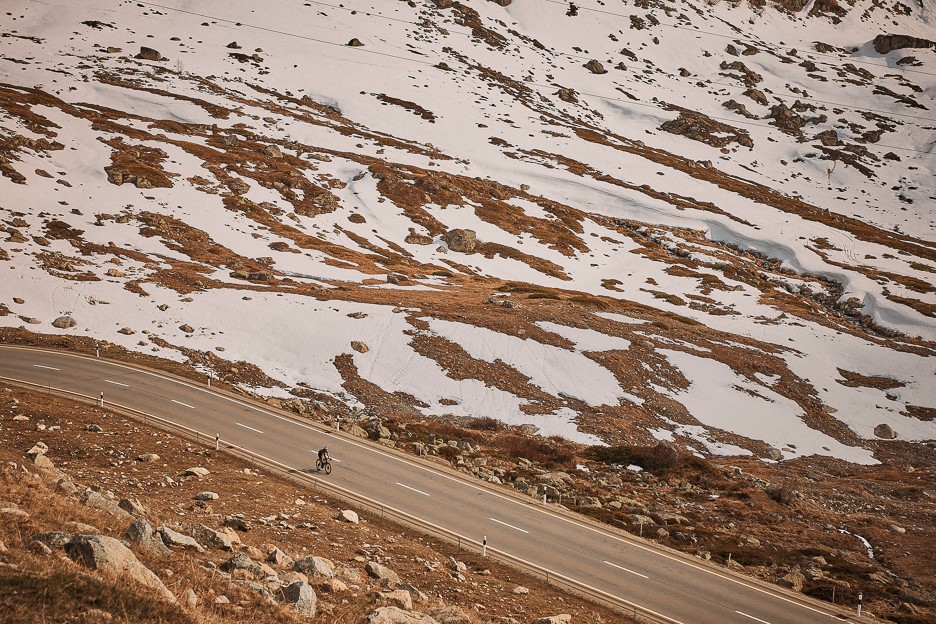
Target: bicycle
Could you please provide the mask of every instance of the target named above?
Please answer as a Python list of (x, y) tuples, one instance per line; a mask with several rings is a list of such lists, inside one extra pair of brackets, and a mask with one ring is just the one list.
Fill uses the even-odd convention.
[(330, 460), (326, 458), (327, 459), (316, 459), (316, 471), (325, 471), (325, 474), (330, 474), (332, 470), (332, 466)]

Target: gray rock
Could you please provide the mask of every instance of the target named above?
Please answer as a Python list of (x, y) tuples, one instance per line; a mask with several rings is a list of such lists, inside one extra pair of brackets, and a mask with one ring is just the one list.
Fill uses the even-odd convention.
[(411, 611), (413, 607), (412, 598), (409, 592), (404, 590), (392, 590), (390, 591), (380, 592), (378, 595), (378, 601), (383, 604), (391, 606), (395, 606), (406, 611)]
[(526, 595), (530, 593), (529, 589), (523, 586), (516, 586), (512, 591), (513, 594), (520, 595)]
[(118, 540), (107, 536), (91, 535), (75, 535), (64, 547), (67, 555), (72, 559), (88, 567), (122, 579), (130, 579), (153, 590), (168, 601), (175, 602), (175, 598), (156, 575), (139, 561), (131, 550)]
[(308, 617), (314, 617), (316, 613), (317, 601), (317, 597), (314, 591), (309, 584), (302, 581), (296, 581), (282, 588), (281, 591), (284, 603), (290, 605), (301, 615)]
[(31, 536), (33, 541), (42, 543), (53, 549), (62, 549), (70, 541), (74, 534), (58, 531), (53, 531), (51, 532), (42, 533)]
[(335, 564), (328, 559), (316, 556), (310, 556), (296, 561), (293, 567), (294, 571), (302, 572), (310, 577), (331, 578), (335, 577)]
[(136, 517), (141, 517), (146, 515), (146, 510), (139, 501), (139, 500), (134, 497), (121, 498), (117, 506)]
[(79, 496), (79, 500), (84, 504), (89, 507), (95, 508), (120, 518), (130, 520), (133, 516), (104, 495), (87, 487)]
[(283, 551), (276, 546), (270, 553), (267, 558), (267, 562), (277, 566), (290, 567), (294, 565), (294, 561)]
[(228, 528), (223, 531), (218, 531), (204, 525), (198, 524), (194, 525), (187, 525), (183, 531), (202, 544), (213, 548), (228, 551), (234, 551), (240, 540), (236, 534)]
[(155, 453), (147, 453), (139, 456), (137, 459), (142, 462), (155, 462), (160, 460), (160, 456)]
[(209, 491), (198, 492), (194, 497), (193, 496), (194, 500), (203, 501), (216, 500), (220, 497), (217, 493)]
[(780, 461), (784, 458), (781, 450), (774, 447), (769, 447), (765, 452), (765, 457), (770, 460), (775, 461)]
[(152, 527), (143, 517), (138, 517), (133, 521), (125, 532), (123, 537), (127, 542), (139, 544), (149, 549), (159, 553), (168, 553), (168, 549), (159, 537), (155, 535)]
[(179, 596), (179, 604), (184, 608), (191, 611), (196, 609), (197, 605), (197, 596), (192, 588), (188, 588)]
[(452, 229), (442, 236), (442, 241), (444, 241), (452, 251), (464, 253), (474, 253), (477, 244), (476, 231), (468, 229)]
[(135, 57), (135, 58), (143, 60), (156, 61), (160, 61), (164, 60), (164, 58), (159, 51), (149, 47), (141, 46), (140, 51)]
[(377, 609), (370, 613), (366, 619), (367, 624), (439, 624), (435, 619), (423, 613), (406, 611), (394, 606), (385, 606)]
[(68, 329), (76, 326), (77, 324), (75, 320), (71, 316), (65, 315), (57, 318), (52, 322), (53, 326), (60, 329)]
[(262, 584), (255, 581), (236, 579), (231, 581), (232, 585), (237, 585), (252, 590), (267, 602), (271, 604), (275, 602), (275, 598), (269, 588)]
[(572, 621), (572, 616), (569, 614), (558, 614), (558, 615), (543, 617), (534, 620), (533, 624), (567, 624)]
[(468, 613), (458, 606), (447, 606), (431, 613), (432, 617), (440, 624), (473, 624), (473, 621)]
[(778, 583), (783, 586), (791, 589), (797, 592), (801, 592), (805, 581), (805, 576), (798, 570), (793, 570), (779, 579)]
[(174, 548), (194, 550), (201, 553), (205, 552), (205, 548), (193, 538), (173, 530), (165, 526), (159, 526), (157, 530), (164, 544), (170, 548)]
[(192, 476), (203, 477), (209, 475), (210, 473), (208, 469), (200, 466), (197, 466), (186, 469), (182, 474), (182, 476)]
[(584, 508), (601, 508), (602, 506), (601, 502), (598, 498), (594, 497), (582, 497), (576, 499), (576, 506)]
[(351, 510), (342, 510), (337, 518), (345, 522), (356, 524), (359, 523), (359, 518), (357, 513)]
[(365, 565), (365, 570), (368, 575), (378, 580), (385, 580), (391, 583), (400, 583), (401, 581), (400, 577), (392, 570), (374, 561), (370, 561)]
[(246, 532), (252, 529), (252, 525), (248, 521), (238, 515), (233, 516), (228, 516), (224, 517), (223, 524), (226, 526), (242, 532)]
[(874, 428), (873, 432), (875, 436), (882, 439), (891, 440), (895, 439), (898, 435), (894, 431), (891, 426), (885, 423), (883, 423), (878, 425)]

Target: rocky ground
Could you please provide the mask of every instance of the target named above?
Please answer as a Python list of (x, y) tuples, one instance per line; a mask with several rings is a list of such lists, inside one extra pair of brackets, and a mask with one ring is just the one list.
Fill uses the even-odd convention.
[(618, 615), (573, 597), (497, 563), (380, 520), (364, 511), (359, 513), (284, 478), (265, 473), (240, 460), (101, 409), (22, 389), (3, 388), (0, 393), (0, 605), (6, 622), (254, 622), (350, 622), (439, 624), (629, 621)]
[[(667, 444), (585, 447), (557, 438), (544, 438), (529, 427), (507, 427), (492, 419), (432, 420), (401, 412), (396, 417), (382, 419), (363, 413), (340, 413), (346, 431), (450, 466), (523, 494), (548, 500), (659, 543), (821, 599), (850, 607), (863, 592), (865, 612), (906, 623), (931, 621), (936, 615), (936, 565), (928, 555), (936, 530), (936, 465), (933, 446), (888, 442), (878, 448), (881, 466), (858, 466), (823, 457), (773, 463), (755, 459), (695, 457)], [(142, 501), (154, 526), (163, 523), (179, 528), (197, 522), (221, 529), (226, 519), (240, 513), (253, 529), (239, 537), (252, 547), (255, 560), (264, 560), (274, 544), (297, 560), (309, 552), (360, 569), (375, 556), (431, 599), (460, 606), (480, 621), (509, 616), (523, 622), (553, 612), (571, 612), (579, 622), (597, 615), (614, 620), (615, 616), (539, 585), (531, 594), (513, 594), (517, 582), (532, 588), (536, 583), (513, 572), (367, 517), (363, 525), (348, 525), (334, 520), (340, 510), (291, 482), (259, 473), (240, 461), (92, 407), (82, 406), (16, 389), (6, 389), (0, 407), (4, 460), (29, 465), (23, 454), (39, 441), (49, 445), (48, 457), (78, 483)], [(320, 603), (320, 614), (346, 607), (363, 618), (380, 588), (362, 576), (360, 586), (345, 597), (328, 594)], [(337, 407), (310, 399), (271, 403), (317, 420), (333, 422)], [(211, 475), (184, 477), (183, 470), (198, 465), (209, 469)], [(467, 562), (467, 571), (451, 570), (449, 554)], [(170, 590), (180, 596), (187, 581), (166, 581)], [(217, 500), (193, 501), (202, 490), (220, 494)], [(356, 612), (342, 601), (361, 605)], [(96, 424), (103, 432), (86, 430)], [(214, 566), (225, 562), (215, 555)]]

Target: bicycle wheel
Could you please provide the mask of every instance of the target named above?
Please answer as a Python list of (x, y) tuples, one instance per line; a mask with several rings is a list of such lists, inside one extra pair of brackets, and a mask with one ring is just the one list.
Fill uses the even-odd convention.
[(330, 462), (331, 461), (327, 461), (323, 463), (323, 469), (326, 474), (330, 474), (332, 470), (332, 466)]
[(315, 466), (316, 470), (317, 471), (321, 471), (323, 466), (323, 464), (322, 460), (318, 459), (317, 458)]

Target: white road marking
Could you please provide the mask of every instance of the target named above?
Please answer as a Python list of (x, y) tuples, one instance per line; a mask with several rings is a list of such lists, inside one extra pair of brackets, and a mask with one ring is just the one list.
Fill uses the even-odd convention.
[(193, 409), (195, 409), (194, 406), (175, 400), (171, 400), (171, 402)]
[(129, 385), (124, 383), (114, 381), (106, 379), (104, 381), (107, 383), (124, 387), (129, 387)]
[(242, 427), (258, 433), (263, 435), (263, 431), (254, 428), (243, 424), (238, 422), (235, 423), (235, 424)]
[(49, 366), (35, 364), (32, 366), (39, 368), (40, 368), (57, 371), (61, 370), (61, 369)]
[(735, 612), (740, 615), (761, 623), (764, 624), (769, 624), (771, 623), (761, 619), (747, 614), (739, 611)]
[(397, 485), (410, 490), (428, 497), (430, 494), (407, 485), (397, 482), (396, 481), (396, 485)]
[(649, 577), (645, 575), (635, 571), (619, 565), (608, 561), (603, 562), (608, 565), (619, 569), (638, 576), (649, 580)]
[(491, 517), (490, 520), (508, 527), (526, 534), (530, 532), (523, 529)]

